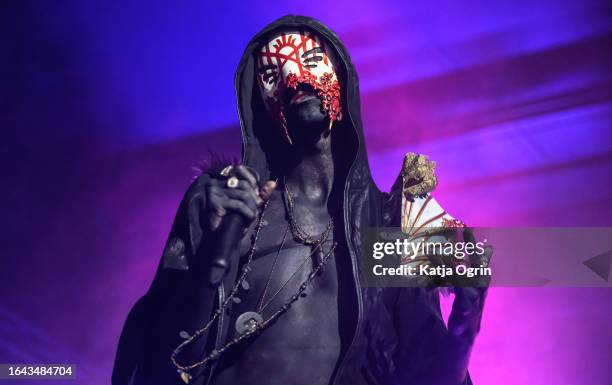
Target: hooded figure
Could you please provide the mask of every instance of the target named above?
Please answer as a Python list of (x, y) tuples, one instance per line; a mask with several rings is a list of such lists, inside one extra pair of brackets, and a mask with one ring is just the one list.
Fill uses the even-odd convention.
[[(329, 66), (327, 72), (317, 74), (314, 69), (286, 79), (285, 86), (298, 89), (300, 83), (310, 84), (317, 93), (328, 117), (333, 143), (335, 173), (328, 205), (335, 225), (331, 238), (337, 245), (335, 252), (336, 269), (327, 268), (321, 276), (338, 271), (336, 300), (340, 310), (333, 327), (338, 330), (339, 347), (332, 358), (327, 354), (303, 356), (295, 349), (282, 352), (283, 365), (275, 365), (269, 361), (249, 363), (266, 377), (255, 381), (262, 384), (274, 383), (275, 374), (289, 371), (294, 384), (382, 385), (403, 384), (470, 384), (467, 365), (472, 344), (479, 328), (485, 290), (458, 291), (448, 326), (442, 320), (437, 289), (425, 287), (364, 287), (360, 281), (361, 231), (366, 228), (399, 227), (408, 232), (428, 226), (462, 227), (462, 223), (447, 215), (428, 193), (435, 187), (434, 165), (423, 157), (409, 154), (390, 193), (381, 192), (372, 179), (367, 159), (360, 110), (358, 78), (349, 56), (336, 34), (318, 21), (307, 17), (290, 15), (273, 22), (256, 35), (247, 46), (236, 72), (235, 85), (243, 143), (243, 164), (262, 180), (282, 178), (293, 142), (301, 133), (291, 131), (291, 111), (284, 110), (270, 79), (285, 75), (268, 71), (271, 46), (264, 44), (280, 32), (287, 31), (287, 42), (291, 44), (291, 33), (305, 33), (318, 43), (302, 50), (301, 66), (316, 61)], [(232, 295), (233, 288), (239, 281), (243, 292), (249, 284), (240, 281), (240, 264), (234, 262), (220, 284), (215, 286), (197, 284), (209, 270), (216, 237), (211, 237), (201, 211), (210, 198), (203, 187), (218, 175), (209, 169), (194, 181), (181, 202), (154, 280), (149, 290), (135, 305), (127, 318), (119, 343), (113, 374), (113, 384), (204, 384), (231, 383), (224, 375), (257, 341), (274, 335), (292, 317), (282, 315), (260, 335), (225, 348), (235, 337), (234, 325), (239, 316), (240, 298), (226, 308), (220, 308)], [(180, 362), (197, 363), (206, 357), (205, 364), (177, 369), (170, 357), (187, 339), (190, 346), (180, 354)], [(313, 367), (328, 368), (324, 379), (307, 378)], [(317, 314), (305, 314), (298, 317), (316, 317), (317, 322), (328, 322), (323, 310)], [(302, 296), (319, 291), (316, 280)], [(327, 53), (321, 58), (308, 55), (312, 52)], [(243, 372), (245, 381), (253, 382), (252, 377)], [(233, 258), (241, 258), (236, 246)], [(309, 369), (306, 373), (299, 372), (302, 366)], [(295, 311), (287, 305), (286, 314)]]

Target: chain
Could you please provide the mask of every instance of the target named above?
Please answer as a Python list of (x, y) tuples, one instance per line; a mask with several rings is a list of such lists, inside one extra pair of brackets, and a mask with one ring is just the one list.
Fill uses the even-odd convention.
[[(216, 359), (229, 348), (252, 336), (258, 335), (266, 329), (282, 315), (286, 312), (293, 303), (298, 300), (320, 271), (324, 269), (337, 246), (335, 241), (328, 251), (301, 284), (296, 292), (275, 312), (266, 320), (260, 323), (256, 323), (254, 327), (235, 337), (219, 349), (214, 349), (200, 361), (187, 365), (183, 365), (178, 362), (177, 357), (185, 347), (202, 336), (206, 332), (225, 310), (236, 294), (251, 269), (250, 265), (256, 250), (256, 244), (263, 225), (264, 213), (271, 201), (267, 199), (260, 214), (246, 262), (239, 278), (226, 299), (215, 311), (209, 321), (173, 350), (170, 358), (185, 383), (189, 383), (192, 377), (188, 372), (198, 367), (205, 365), (210, 361)], [(333, 228), (333, 220), (330, 218), (327, 228), (317, 240), (302, 230), (295, 220), (293, 213), (294, 206), (292, 197), (285, 184), (285, 189), (288, 205), (287, 209), (289, 218), (290, 229), (295, 238), (304, 244), (314, 246), (309, 256), (305, 258), (301, 265), (261, 309), (265, 309), (303, 266), (306, 261), (313, 255), (316, 250), (321, 249), (323, 244), (328, 238)]]
[(298, 267), (285, 282), (284, 284), (280, 286), (277, 290), (272, 296), (259, 310), (262, 311), (269, 305), (271, 304), (273, 300), (285, 287), (302, 268), (305, 264), (313, 255), (317, 251), (322, 249), (322, 245), (327, 239), (329, 235), (330, 231), (325, 232), (325, 239), (311, 249), (311, 253), (307, 256), (306, 256), (302, 262)]
[[(257, 313), (262, 311), (263, 302), (267, 293), (268, 288), (271, 282), (272, 275), (275, 269), (280, 253), (284, 246), (287, 236), (289, 229), (289, 225), (285, 229), (281, 243), (277, 251), (271, 268), (265, 285), (260, 299), (258, 302), (256, 309)], [(275, 294), (274, 296), (271, 298), (274, 298)]]
[(179, 364), (176, 357), (185, 347), (202, 336), (205, 332), (209, 330), (212, 325), (225, 310), (237, 292), (240, 286), (245, 279), (247, 274), (250, 270), (250, 264), (255, 253), (257, 239), (263, 226), (264, 213), (269, 204), (270, 200), (267, 200), (264, 204), (255, 229), (255, 233), (252, 239), (251, 246), (248, 255), (247, 261), (244, 266), (241, 275), (226, 299), (217, 309), (209, 321), (200, 329), (195, 332), (178, 346), (173, 351), (170, 358), (183, 378), (183, 373), (206, 364), (210, 359), (215, 358), (217, 355), (214, 350), (202, 360), (189, 365), (183, 365)]
[(333, 220), (330, 216), (326, 230), (325, 229), (318, 239), (309, 234), (298, 224), (294, 214), (294, 204), (293, 197), (291, 194), (285, 181), (283, 181), (285, 194), (286, 198), (285, 203), (286, 201), (287, 214), (288, 214), (291, 232), (295, 239), (304, 244), (310, 246), (315, 246), (326, 240), (329, 233), (333, 227)]

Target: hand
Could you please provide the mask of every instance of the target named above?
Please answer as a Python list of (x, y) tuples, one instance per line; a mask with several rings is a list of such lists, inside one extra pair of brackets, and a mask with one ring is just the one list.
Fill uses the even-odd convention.
[[(477, 276), (462, 281), (461, 285), (454, 288), (455, 298), (448, 325), (449, 331), (454, 335), (463, 339), (467, 342), (472, 342), (479, 331), (483, 308), (490, 281), (490, 276), (477, 275)], [(472, 252), (467, 257), (470, 267), (489, 266), (490, 259), (493, 251), (490, 246), (485, 246), (483, 253)], [(468, 243), (477, 244), (472, 229), (465, 227), (463, 233), (463, 242)]]
[[(466, 379), (470, 353), (480, 326), (484, 304), (490, 281), (490, 276), (477, 276), (467, 281), (463, 281), (461, 285), (454, 287), (455, 297), (448, 323), (449, 338), (447, 340), (446, 354), (448, 359), (447, 370), (442, 372), (440, 384), (463, 384)], [(485, 246), (485, 252), (480, 254), (474, 252), (468, 255), (469, 265), (473, 267), (488, 266), (493, 251), (490, 246)], [(463, 241), (476, 244), (472, 229), (465, 228), (463, 232)]]
[[(243, 165), (233, 166), (228, 177), (215, 177), (208, 180), (204, 187), (206, 194), (206, 200), (205, 215), (208, 219), (209, 229), (214, 232), (219, 226), (223, 217), (229, 212), (233, 212), (237, 213), (244, 218), (246, 223), (249, 224), (257, 217), (258, 209), (270, 196), (277, 184), (273, 181), (268, 181), (260, 186), (259, 177), (256, 171)], [(232, 177), (238, 178), (238, 184), (234, 188), (228, 186), (228, 180)]]

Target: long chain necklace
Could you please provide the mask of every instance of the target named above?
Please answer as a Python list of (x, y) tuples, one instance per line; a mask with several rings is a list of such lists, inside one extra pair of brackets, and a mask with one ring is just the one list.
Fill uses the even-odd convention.
[[(236, 319), (235, 326), (237, 334), (242, 334), (249, 329), (254, 328), (256, 324), (263, 322), (263, 312), (292, 280), (311, 258), (316, 252), (318, 264), (323, 259), (323, 243), (328, 239), (333, 227), (333, 223), (331, 217), (326, 229), (319, 238), (315, 238), (302, 229), (297, 223), (294, 214), (294, 207), (293, 198), (284, 180), (284, 187), (285, 185), (283, 200), (286, 204), (285, 207), (289, 224), (285, 231), (280, 245), (276, 254), (260, 299), (255, 311), (249, 311), (242, 314)], [(311, 247), (311, 252), (302, 261), (295, 271), (288, 278), (264, 304), (264, 300), (275, 268), (281, 251), (283, 248), (289, 228), (291, 229), (295, 240), (303, 244)]]
[(264, 307), (263, 302), (267, 292), (274, 271), (280, 254), (284, 246), (288, 231), (289, 231), (289, 226), (287, 226), (284, 232), (282, 240), (280, 245), (277, 251), (271, 268), (266, 281), (260, 300), (259, 300), (256, 308), (258, 313), (262, 312)]
[[(221, 303), (208, 322), (174, 349), (170, 357), (184, 383), (189, 383), (192, 377), (189, 371), (205, 365), (212, 360), (218, 359), (221, 354), (231, 347), (250, 337), (261, 333), (287, 311), (291, 304), (298, 300), (306, 289), (315, 278), (325, 267), (338, 243), (333, 243), (328, 252), (321, 256), (317, 264), (302, 283), (294, 294), (275, 312), (265, 321), (259, 312), (245, 312), (236, 319), (236, 327), (237, 333), (234, 338), (218, 349), (214, 349), (201, 360), (195, 363), (181, 365), (176, 358), (184, 348), (202, 336), (212, 325), (226, 309), (235, 296), (245, 280), (246, 276), (251, 269), (250, 265), (256, 250), (256, 244), (263, 225), (264, 214), (270, 202), (268, 199), (264, 204), (257, 223), (248, 255), (240, 276), (226, 299)], [(322, 254), (322, 245), (327, 239), (333, 228), (331, 217), (328, 226), (320, 238), (318, 243), (314, 245), (310, 255), (306, 257), (300, 266), (262, 308), (267, 307), (312, 255), (318, 251)], [(291, 229), (298, 228), (307, 239), (312, 240), (313, 238), (302, 230), (297, 224), (293, 215), (293, 202), (290, 194), (285, 184), (285, 190), (288, 199), (291, 203), (288, 209), (288, 213)], [(294, 233), (295, 239), (300, 240)]]

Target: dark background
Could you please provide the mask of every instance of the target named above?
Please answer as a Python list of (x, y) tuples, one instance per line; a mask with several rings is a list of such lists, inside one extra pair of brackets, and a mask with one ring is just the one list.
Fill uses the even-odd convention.
[[(240, 145), (232, 76), (246, 42), (265, 24), (289, 12), (315, 16), (337, 31), (346, 44), (360, 73), (364, 121), (372, 170), (380, 187), (386, 190), (397, 175), (405, 151), (423, 152), (438, 162), (440, 185), (434, 196), (448, 212), (473, 226), (612, 226), (612, 4), (602, 1), (478, 2), (334, 1), (282, 2), (194, 1), (176, 2), (0, 1), (0, 143), (2, 164), (0, 278), (0, 363), (76, 363), (81, 384), (108, 384), (119, 331), (130, 307), (149, 285), (179, 201), (195, 172), (191, 168), (211, 150), (238, 156)], [(610, 384), (612, 291), (608, 289), (538, 288), (493, 288), (490, 295), (470, 369), (477, 384)]]

